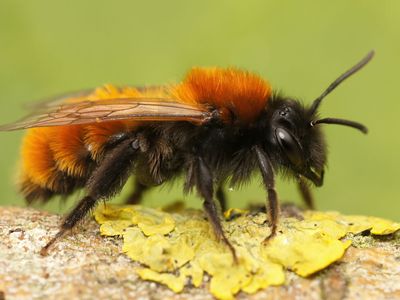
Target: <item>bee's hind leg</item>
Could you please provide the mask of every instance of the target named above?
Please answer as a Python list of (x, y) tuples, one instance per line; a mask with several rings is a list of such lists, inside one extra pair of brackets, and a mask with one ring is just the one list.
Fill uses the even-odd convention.
[(126, 182), (133, 168), (135, 157), (135, 153), (139, 150), (135, 146), (135, 138), (127, 138), (116, 145), (106, 154), (103, 160), (93, 172), (86, 183), (87, 194), (64, 219), (58, 232), (41, 250), (40, 254), (44, 256), (48, 254), (49, 249), (54, 245), (54, 243), (64, 236), (94, 208), (99, 200), (106, 200), (120, 192), (123, 186)]

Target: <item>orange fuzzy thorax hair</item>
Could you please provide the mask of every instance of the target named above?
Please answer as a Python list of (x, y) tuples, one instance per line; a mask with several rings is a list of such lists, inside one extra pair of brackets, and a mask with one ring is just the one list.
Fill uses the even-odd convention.
[(176, 86), (172, 94), (183, 102), (209, 105), (216, 108), (220, 109), (223, 114), (228, 114), (222, 117), (227, 121), (230, 119), (229, 114), (233, 114), (242, 123), (250, 123), (256, 119), (265, 107), (268, 99), (272, 93), (271, 86), (267, 82), (257, 75), (244, 71), (232, 68), (227, 69), (213, 68), (193, 68), (187, 75), (183, 82)]

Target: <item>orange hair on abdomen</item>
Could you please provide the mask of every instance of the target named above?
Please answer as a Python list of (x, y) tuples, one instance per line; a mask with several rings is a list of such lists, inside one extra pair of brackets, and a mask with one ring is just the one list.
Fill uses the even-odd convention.
[(49, 128), (34, 128), (29, 130), (28, 130), (22, 145), (22, 177), (24, 182), (28, 181), (32, 184), (45, 189), (53, 190), (55, 189), (54, 180), (54, 174), (57, 170), (56, 161), (54, 160), (53, 153), (50, 146), (50, 142), (52, 139), (52, 130)]
[(73, 191), (82, 180), (87, 180), (91, 166), (99, 160), (103, 154), (104, 147), (113, 135), (134, 131), (135, 123), (127, 121), (116, 121), (91, 125), (79, 125), (28, 129), (22, 145), (22, 168), (20, 178), (20, 182), (21, 190), (25, 197), (31, 201), (35, 200), (35, 193), (40, 199), (40, 195), (47, 191), (57, 194), (68, 194)]
[[(272, 90), (270, 84), (257, 75), (244, 71), (232, 68), (225, 69), (215, 68), (193, 68), (187, 75), (183, 82), (175, 87), (172, 91), (172, 95), (176, 97), (183, 102), (209, 105), (218, 109), (224, 114), (232, 113), (236, 119), (243, 123), (250, 123), (256, 120), (266, 106), (268, 99), (272, 95)], [(223, 120), (229, 121), (229, 116), (223, 116)]]
[[(104, 153), (104, 148), (108, 141), (115, 135), (132, 131), (139, 123), (126, 120), (122, 120), (86, 125), (78, 125), (36, 128), (28, 129), (22, 145), (22, 167), (19, 184), (22, 192), (29, 202), (39, 199), (45, 200), (54, 194), (68, 194), (81, 185), (88, 178), (92, 165), (99, 161)], [(83, 98), (75, 98), (67, 99), (66, 102), (76, 102), (87, 100), (109, 99), (140, 96), (139, 92), (134, 88), (119, 89), (111, 85), (106, 85), (94, 90), (93, 93)], [(162, 92), (154, 89), (153, 94), (157, 95)]]

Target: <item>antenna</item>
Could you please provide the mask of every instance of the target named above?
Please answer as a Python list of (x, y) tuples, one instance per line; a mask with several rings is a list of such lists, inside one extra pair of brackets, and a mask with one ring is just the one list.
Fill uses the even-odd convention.
[[(333, 82), (329, 85), (327, 89), (316, 99), (314, 101), (309, 111), (312, 116), (315, 113), (323, 99), (333, 90), (341, 83), (346, 79), (358, 71), (362, 68), (372, 59), (374, 55), (374, 51), (372, 50), (360, 61), (355, 65), (340, 76)], [(314, 124), (316, 124), (315, 121)]]
[(314, 125), (321, 124), (334, 124), (348, 126), (359, 130), (365, 134), (369, 131), (368, 130), (367, 127), (360, 123), (348, 120), (343, 119), (331, 118), (325, 118), (319, 120), (313, 121), (309, 124), (313, 127)]

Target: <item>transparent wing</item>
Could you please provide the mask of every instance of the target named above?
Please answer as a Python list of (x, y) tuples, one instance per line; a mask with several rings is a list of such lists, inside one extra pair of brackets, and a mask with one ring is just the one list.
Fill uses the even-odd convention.
[(24, 104), (23, 107), (27, 109), (36, 113), (41, 110), (44, 110), (56, 107), (72, 99), (81, 99), (91, 95), (94, 91), (93, 87), (92, 89), (81, 90), (70, 92), (65, 93), (54, 96), (30, 103)]
[(201, 124), (208, 120), (211, 116), (210, 112), (204, 107), (199, 107), (182, 103), (176, 102), (172, 99), (152, 98), (145, 97), (141, 98), (125, 98), (94, 100), (86, 100), (77, 102), (57, 103), (54, 100), (46, 105), (41, 105), (39, 110), (29, 115), (21, 120), (11, 124), (0, 126), (0, 131), (7, 131), (39, 127), (61, 126), (96, 123), (119, 120), (160, 121), (187, 121)]

